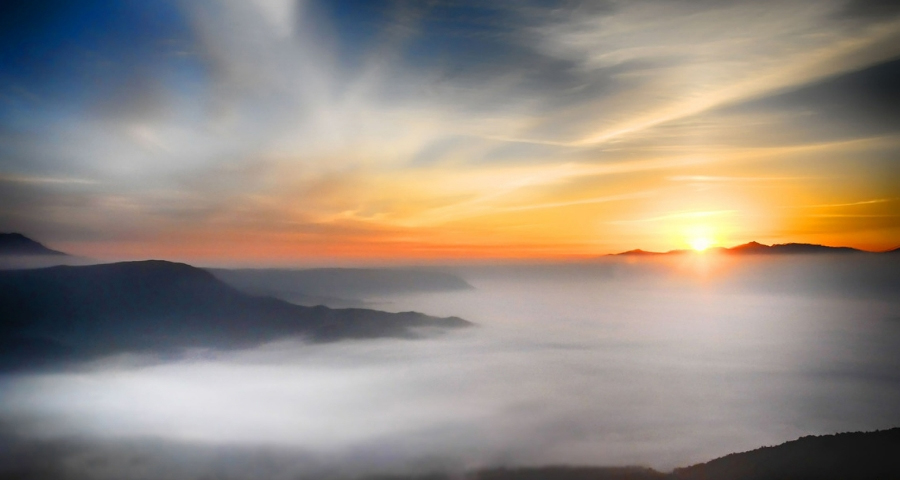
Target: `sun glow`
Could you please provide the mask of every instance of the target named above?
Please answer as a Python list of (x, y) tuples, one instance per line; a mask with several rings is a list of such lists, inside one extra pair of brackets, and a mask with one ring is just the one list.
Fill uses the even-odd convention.
[(703, 252), (712, 245), (711, 239), (704, 237), (698, 237), (690, 240), (690, 244), (693, 249), (698, 252)]

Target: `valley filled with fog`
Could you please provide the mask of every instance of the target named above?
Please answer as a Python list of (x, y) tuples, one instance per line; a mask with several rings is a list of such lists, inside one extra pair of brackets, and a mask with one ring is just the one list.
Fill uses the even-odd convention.
[(77, 478), (141, 478), (152, 473), (162, 478), (192, 478), (201, 472), (226, 471), (225, 478), (284, 478), (465, 470), (481, 467), (562, 464), (593, 465), (643, 465), (664, 471), (739, 451), (780, 443), (805, 435), (890, 428), (900, 425), (900, 287), (900, 259), (895, 255), (875, 255), (732, 258), (688, 254), (661, 259), (610, 258), (582, 264), (449, 267), (437, 270), (464, 279), (472, 288), (328, 292), (330, 297), (356, 300), (371, 308), (395, 312), (412, 310), (439, 317), (458, 316), (477, 326), (438, 333), (423, 329), (415, 339), (370, 339), (311, 344), (298, 339), (284, 339), (251, 349), (224, 351), (200, 348), (168, 356), (124, 354), (98, 359), (63, 370), (4, 374), (0, 379), (0, 420), (10, 448), (2, 453), (8, 466), (38, 458)]

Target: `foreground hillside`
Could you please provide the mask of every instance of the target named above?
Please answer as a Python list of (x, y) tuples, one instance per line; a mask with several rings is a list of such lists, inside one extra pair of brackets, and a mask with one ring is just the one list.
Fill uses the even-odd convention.
[(227, 348), (246, 347), (288, 336), (302, 336), (312, 341), (333, 341), (352, 338), (413, 337), (415, 327), (463, 327), (471, 324), (459, 318), (437, 318), (414, 312), (390, 313), (365, 309), (332, 309), (324, 307), (303, 307), (272, 298), (247, 295), (225, 284), (206, 271), (186, 265), (161, 261), (143, 261), (78, 267), (62, 266), (41, 269), (0, 271), (0, 353), (0, 368), (17, 368), (133, 350), (169, 350), (187, 347)]
[(773, 447), (764, 447), (752, 451), (733, 454), (701, 464), (674, 470), (675, 478), (694, 480), (737, 480), (802, 479), (842, 480), (857, 479), (900, 479), (900, 427), (884, 431), (843, 433), (823, 436), (808, 436)]
[[(808, 436), (776, 446), (760, 448), (752, 451), (732, 454), (707, 462), (665, 473), (642, 467), (546, 467), (487, 469), (468, 473), (463, 478), (467, 480), (884, 480), (900, 478), (900, 427), (883, 431), (846, 433), (822, 436)], [(436, 474), (413, 477), (371, 477), (371, 480), (450, 480), (458, 477)]]

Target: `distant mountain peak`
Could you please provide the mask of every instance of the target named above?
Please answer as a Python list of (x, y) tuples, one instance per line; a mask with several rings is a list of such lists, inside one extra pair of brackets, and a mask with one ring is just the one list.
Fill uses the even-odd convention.
[(729, 248), (725, 248), (724, 251), (732, 253), (756, 253), (769, 251), (773, 246), (768, 245), (755, 241), (750, 241), (750, 242)]
[(42, 244), (27, 237), (19, 233), (0, 233), (0, 256), (41, 255), (48, 255), (63, 256), (68, 254), (48, 248)]
[(638, 256), (645, 255), (661, 255), (664, 253), (658, 252), (647, 251), (640, 249), (634, 249), (628, 251), (622, 252), (614, 255), (626, 255), (624, 256), (634, 255)]
[(744, 247), (749, 248), (769, 248), (769, 245), (763, 244), (765, 243), (760, 243), (755, 240), (753, 240), (741, 245), (736, 246), (738, 247), (731, 247), (734, 248)]
[(864, 251), (853, 248), (843, 246), (835, 247), (816, 244), (802, 243), (785, 243), (783, 244), (774, 244), (764, 249), (764, 251), (774, 253), (796, 253), (800, 254), (811, 253), (859, 253)]

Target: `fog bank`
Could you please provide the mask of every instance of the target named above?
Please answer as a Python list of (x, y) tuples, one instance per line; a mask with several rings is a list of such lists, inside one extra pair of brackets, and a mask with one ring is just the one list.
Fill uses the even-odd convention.
[[(384, 472), (460, 471), (485, 466), (567, 464), (598, 465), (645, 465), (662, 471), (808, 435), (900, 426), (900, 355), (900, 307), (886, 263), (830, 264), (822, 260), (782, 261), (736, 267), (709, 266), (690, 272), (683, 266), (658, 264), (460, 269), (455, 272), (476, 288), (472, 290), (392, 295), (366, 299), (389, 311), (415, 310), (438, 316), (457, 315), (480, 326), (417, 340), (382, 339), (313, 345), (288, 340), (237, 352), (193, 351), (176, 361), (126, 355), (103, 359), (67, 372), (8, 376), (2, 378), (0, 415), (19, 448), (51, 452), (74, 478), (140, 478), (151, 473), (162, 478), (196, 478), (213, 471), (225, 478), (320, 478)], [(846, 278), (871, 279), (873, 284), (836, 288)], [(767, 275), (783, 288), (761, 288)], [(821, 287), (825, 271), (838, 279)]]

